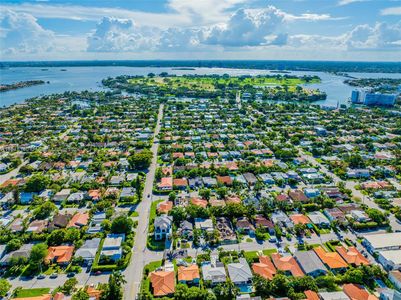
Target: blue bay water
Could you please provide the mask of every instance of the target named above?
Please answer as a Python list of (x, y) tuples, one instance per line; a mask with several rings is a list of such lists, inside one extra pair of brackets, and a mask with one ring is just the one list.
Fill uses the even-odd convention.
[[(146, 75), (151, 72), (157, 74), (164, 72), (171, 74), (181, 75), (188, 74), (213, 74), (246, 75), (275, 74), (268, 70), (260, 70), (213, 68), (195, 68), (195, 70), (179, 70), (171, 68), (149, 67), (128, 67), (106, 66), (99, 66), (97, 67), (67, 67), (62, 69), (58, 67), (50, 67), (45, 69), (37, 67), (19, 67), (4, 69), (0, 69), (0, 84), (7, 84), (30, 80), (42, 80), (50, 83), (18, 89), (6, 92), (0, 93), (0, 106), (8, 106), (17, 103), (21, 103), (25, 100), (34, 97), (56, 93), (62, 93), (66, 91), (80, 91), (87, 90), (92, 91), (105, 90), (101, 84), (101, 80), (108, 77), (115, 77), (121, 75)], [(309, 88), (318, 88), (327, 93), (327, 100), (315, 102), (316, 104), (335, 105), (337, 102), (342, 103), (346, 103), (353, 88), (343, 83), (346, 78), (342, 76), (321, 72), (294, 71), (289, 74), (296, 75), (317, 75), (322, 79), (322, 83), (308, 85)], [(369, 73), (349, 73), (349, 75), (359, 78), (401, 78), (401, 74)]]

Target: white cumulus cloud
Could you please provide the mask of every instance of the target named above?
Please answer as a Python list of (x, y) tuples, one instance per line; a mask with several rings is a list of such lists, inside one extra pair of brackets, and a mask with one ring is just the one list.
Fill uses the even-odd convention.
[(276, 40), (283, 42), (283, 32), (277, 31), (283, 23), (286, 15), (271, 5), (265, 9), (252, 10), (248, 9), (239, 9), (233, 14), (226, 24), (223, 24), (213, 27), (205, 41), (205, 43), (232, 47), (251, 46), (257, 46), (271, 44)]
[(99, 52), (130, 52), (148, 50), (153, 50), (156, 44), (154, 28), (140, 27), (135, 24), (131, 19), (121, 19), (109, 17), (104, 17), (99, 24), (98, 24), (94, 33), (88, 37), (88, 51)]
[(35, 53), (52, 51), (54, 48), (54, 43), (55, 37), (54, 32), (45, 29), (38, 24), (36, 19), (31, 15), (24, 13), (17, 13), (11, 10), (7, 10), (0, 15), (0, 35), (1, 53), (4, 54), (11, 55), (15, 53)]
[(387, 50), (396, 48), (400, 48), (401, 36), (401, 22), (391, 25), (384, 23), (377, 23), (373, 26), (366, 25), (358, 25), (351, 31), (345, 35), (345, 42), (346, 46), (350, 49), (365, 49), (367, 50), (372, 49)]

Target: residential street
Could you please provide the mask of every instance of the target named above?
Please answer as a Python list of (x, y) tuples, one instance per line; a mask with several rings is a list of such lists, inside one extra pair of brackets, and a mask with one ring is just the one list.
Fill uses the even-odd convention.
[(1, 175), (0, 176), (0, 185), (4, 183), (6, 181), (18, 175), (20, 168), (28, 163), (28, 160), (25, 160), (16, 168), (5, 174)]
[[(344, 182), (346, 188), (352, 191), (352, 195), (361, 199), (362, 203), (367, 205), (371, 208), (374, 208), (384, 212), (369, 196), (365, 195), (359, 190), (355, 188), (358, 183), (359, 182), (348, 180)], [(300, 149), (301, 157), (305, 159), (315, 166), (319, 167), (322, 172), (333, 180), (333, 183), (337, 185), (338, 183), (343, 181), (337, 176), (328, 170), (325, 166), (320, 163), (312, 156), (308, 155)], [(390, 215), (389, 217), (390, 223), (391, 228), (392, 227), (393, 231), (401, 231), (401, 225), (396, 219), (394, 215)], [(400, 185), (394, 185), (397, 190)], [(395, 180), (390, 182), (394, 184)]]
[(153, 154), (153, 158), (147, 174), (143, 194), (143, 198), (136, 210), (139, 214), (138, 221), (138, 225), (136, 229), (135, 242), (133, 250), (133, 254), (129, 265), (124, 272), (125, 277), (127, 284), (125, 285), (124, 298), (130, 300), (135, 299), (139, 291), (144, 266), (149, 262), (157, 259), (157, 258), (152, 251), (152, 255), (146, 255), (148, 251), (146, 247), (147, 242), (149, 214), (152, 200), (152, 193), (153, 183), (157, 166), (157, 155), (159, 144), (157, 136), (160, 130), (164, 106), (162, 103), (159, 108), (158, 118), (154, 134), (153, 144), (151, 150)]

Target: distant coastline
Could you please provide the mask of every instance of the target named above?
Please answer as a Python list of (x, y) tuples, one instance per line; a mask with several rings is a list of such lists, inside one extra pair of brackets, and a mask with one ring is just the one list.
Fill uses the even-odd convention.
[(0, 92), (4, 92), (17, 89), (23, 88), (31, 86), (45, 84), (46, 82), (42, 80), (30, 80), (28, 81), (21, 81), (16, 83), (8, 84), (0, 84)]
[(100, 61), (94, 60), (86, 61), (20, 61), (0, 62), (0, 68), (25, 67), (38, 67), (42, 68), (53, 67), (57, 67), (61, 68), (70, 67), (117, 66), (132, 67), (164, 67), (192, 69), (195, 68), (212, 68), (251, 69), (284, 71), (304, 71), (337, 72), (352, 72), (375, 73), (401, 73), (401, 62), (361, 62), (339, 61), (300, 61), (272, 60), (167, 60), (163, 61), (153, 60), (104, 60)]

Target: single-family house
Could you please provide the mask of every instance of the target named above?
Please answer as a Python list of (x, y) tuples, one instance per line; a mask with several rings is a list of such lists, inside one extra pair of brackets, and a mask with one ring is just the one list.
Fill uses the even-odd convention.
[(241, 285), (250, 284), (252, 280), (253, 277), (252, 272), (245, 258), (239, 258), (239, 262), (237, 263), (229, 263), (227, 266), (228, 273), (231, 280), (235, 285)]
[(374, 295), (370, 293), (364, 288), (360, 285), (359, 285), (351, 283), (347, 284), (344, 284), (342, 288), (344, 292), (350, 299), (355, 300), (378, 300), (378, 298)]
[(362, 255), (358, 250), (356, 247), (348, 247), (348, 249), (342, 246), (338, 246), (337, 245), (336, 250), (345, 261), (350, 265), (356, 266), (365, 265), (370, 265), (370, 264), (369, 260)]
[(74, 246), (63, 245), (61, 246), (57, 246), (49, 247), (48, 249), (48, 253), (45, 259), (45, 262), (50, 263), (55, 263), (63, 265), (68, 264), (71, 260), (74, 250)]
[(330, 227), (330, 221), (326, 218), (322, 212), (318, 211), (313, 211), (315, 212), (311, 212), (307, 215), (311, 222), (315, 225), (322, 228), (326, 228)]
[(108, 234), (104, 240), (102, 249), (100, 255), (102, 257), (106, 257), (114, 261), (121, 259), (122, 255), (122, 249), (121, 245), (122, 243), (125, 239), (125, 234)]
[(253, 263), (252, 265), (252, 269), (254, 273), (259, 275), (263, 277), (268, 280), (272, 280), (274, 276), (277, 272), (276, 268), (272, 262), (269, 256), (259, 256), (259, 263)]
[(169, 238), (171, 234), (172, 224), (173, 218), (170, 216), (165, 215), (161, 215), (161, 216), (156, 217), (154, 223), (154, 236), (155, 240), (162, 240), (166, 238)]
[(154, 271), (149, 274), (149, 279), (152, 287), (152, 291), (153, 295), (157, 297), (161, 297), (170, 295), (174, 294), (175, 290), (175, 276), (174, 271)]
[(94, 239), (86, 240), (85, 242), (75, 253), (74, 257), (82, 257), (83, 260), (88, 263), (94, 261), (101, 239), (99, 238), (92, 238)]
[(313, 250), (308, 250), (310, 251), (301, 251), (295, 252), (294, 257), (305, 274), (314, 277), (316, 277), (327, 274), (327, 270), (326, 268), (322, 262)]
[(225, 282), (226, 280), (226, 271), (223, 263), (217, 261), (213, 261), (211, 262), (203, 263), (201, 267), (202, 271), (203, 280), (205, 281), (209, 281), (214, 285)]
[(296, 277), (301, 277), (305, 275), (295, 259), (295, 258), (290, 255), (286, 256), (281, 256), (281, 254), (277, 253), (273, 253), (271, 256), (273, 263), (277, 269), (282, 271), (287, 274)]
[(337, 252), (327, 252), (320, 246), (317, 247), (313, 249), (317, 255), (323, 263), (327, 268), (334, 272), (339, 271), (346, 269), (348, 265)]
[(177, 275), (179, 284), (180, 283), (187, 284), (199, 284), (200, 279), (200, 275), (199, 268), (197, 264), (192, 264), (188, 266), (182, 266), (178, 267), (178, 275)]

